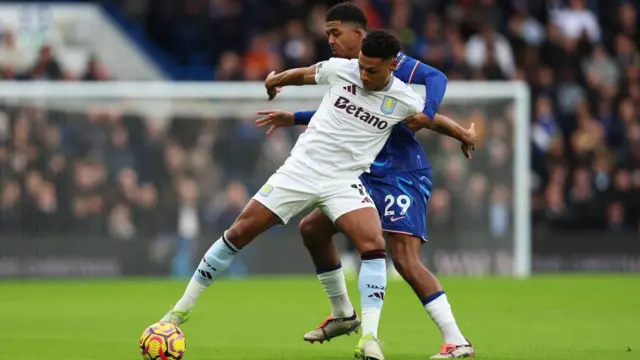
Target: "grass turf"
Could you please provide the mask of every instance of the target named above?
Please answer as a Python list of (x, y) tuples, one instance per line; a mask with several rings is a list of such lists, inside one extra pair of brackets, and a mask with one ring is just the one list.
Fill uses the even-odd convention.
[[(540, 360), (640, 359), (640, 276), (576, 276), (548, 277), (544, 276), (523, 281), (496, 278), (478, 279), (442, 279), (460, 326), (476, 347), (479, 359), (509, 360), (513, 359)], [(0, 358), (26, 360), (141, 360), (137, 346), (138, 339), (145, 327), (160, 318), (182, 293), (185, 281), (131, 279), (124, 280), (0, 282), (0, 318), (3, 322), (0, 332)], [(319, 284), (312, 278), (276, 278), (236, 281), (221, 281), (213, 285), (201, 298), (190, 321), (182, 327), (187, 339), (186, 360), (236, 360), (305, 359), (324, 360), (351, 359), (358, 336), (338, 338), (328, 343), (311, 345), (302, 341), (302, 334), (316, 325), (328, 314), (329, 305)], [(440, 335), (407, 285), (400, 281), (389, 282), (379, 335), (385, 344), (385, 354), (388, 360), (426, 359), (438, 350), (441, 342)], [(356, 282), (350, 282), (350, 295), (355, 304), (359, 303)]]

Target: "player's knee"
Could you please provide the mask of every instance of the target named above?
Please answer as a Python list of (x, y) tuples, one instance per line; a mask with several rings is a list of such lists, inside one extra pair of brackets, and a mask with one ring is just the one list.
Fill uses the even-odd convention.
[(225, 239), (240, 249), (248, 244), (256, 237), (260, 234), (265, 226), (259, 216), (256, 216), (251, 214), (247, 214), (243, 212), (227, 231), (224, 234)]
[(392, 252), (391, 257), (395, 268), (400, 274), (404, 274), (410, 271), (418, 262), (413, 255), (406, 252)]
[(247, 242), (250, 235), (251, 230), (250, 225), (250, 221), (239, 219), (224, 233), (225, 239), (235, 245), (240, 247), (244, 246), (243, 244)]
[(363, 236), (354, 241), (361, 255), (362, 260), (372, 259), (377, 258), (386, 258), (386, 250), (385, 252), (386, 245), (384, 239), (380, 234), (376, 236)]
[(307, 237), (308, 238), (314, 237), (315, 231), (316, 231), (316, 227), (313, 222), (313, 221), (308, 218), (309, 217), (304, 217), (299, 223), (298, 227), (301, 235), (306, 242)]
[(331, 234), (327, 234), (321, 226), (311, 218), (305, 217), (300, 221), (299, 226), (299, 231), (303, 239), (304, 244), (308, 248), (314, 248), (320, 244), (325, 243), (331, 241)]
[(403, 239), (397, 239), (393, 238), (391, 244), (391, 257), (395, 268), (400, 274), (404, 274), (408, 272), (413, 268), (420, 265), (419, 247), (415, 246), (411, 238)]

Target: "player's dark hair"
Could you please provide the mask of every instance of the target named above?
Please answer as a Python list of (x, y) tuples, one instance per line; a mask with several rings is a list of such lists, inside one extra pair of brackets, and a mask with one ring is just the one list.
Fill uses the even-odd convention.
[(385, 59), (395, 58), (401, 49), (401, 45), (399, 40), (395, 36), (388, 32), (383, 30), (374, 30), (367, 34), (362, 43), (361, 51), (364, 56), (372, 58), (378, 58)]
[(349, 2), (344, 2), (336, 5), (332, 7), (327, 11), (325, 19), (326, 22), (335, 21), (340, 21), (344, 23), (353, 23), (362, 28), (362, 29), (366, 29), (367, 25), (367, 19), (365, 14), (363, 10), (357, 6)]

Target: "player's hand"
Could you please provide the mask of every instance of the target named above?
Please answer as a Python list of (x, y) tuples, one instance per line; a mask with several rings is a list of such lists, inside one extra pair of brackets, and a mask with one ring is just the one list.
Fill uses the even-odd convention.
[(275, 98), (277, 94), (281, 91), (281, 87), (274, 86), (275, 82), (276, 72), (272, 71), (267, 77), (265, 81), (265, 85), (267, 92), (268, 96), (268, 100), (270, 101)]
[(428, 116), (422, 113), (418, 113), (410, 116), (403, 120), (403, 121), (409, 129), (415, 132), (426, 127), (431, 124), (431, 119), (428, 118)]
[(475, 149), (477, 138), (475, 126), (473, 122), (470, 127), (467, 131), (465, 138), (461, 146), (461, 149), (467, 159), (472, 159), (472, 153)]
[(285, 111), (275, 110), (265, 110), (256, 112), (258, 115), (262, 115), (262, 117), (256, 120), (257, 127), (262, 128), (266, 126), (270, 126), (269, 127), (266, 133), (268, 135), (272, 133), (276, 128), (281, 127), (289, 127), (294, 125), (294, 113)]

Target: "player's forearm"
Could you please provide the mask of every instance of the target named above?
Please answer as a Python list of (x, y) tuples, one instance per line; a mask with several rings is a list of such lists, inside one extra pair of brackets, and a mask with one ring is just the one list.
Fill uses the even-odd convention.
[(467, 130), (462, 127), (453, 120), (441, 114), (436, 113), (432, 121), (428, 123), (427, 128), (431, 130), (447, 136), (449, 136), (463, 143), (467, 143), (471, 141), (470, 136)]
[(311, 67), (290, 69), (275, 75), (270, 80), (269, 86), (276, 87), (294, 86), (311, 85), (316, 84), (315, 77), (315, 67)]

